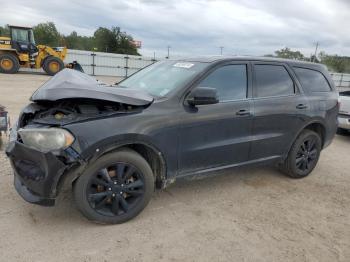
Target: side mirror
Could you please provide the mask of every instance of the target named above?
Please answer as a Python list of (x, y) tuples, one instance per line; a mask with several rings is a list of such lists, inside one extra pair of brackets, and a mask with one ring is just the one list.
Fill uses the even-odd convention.
[(217, 95), (217, 91), (215, 88), (205, 87), (195, 87), (188, 96), (186, 100), (188, 104), (192, 106), (201, 105), (215, 104), (219, 102)]

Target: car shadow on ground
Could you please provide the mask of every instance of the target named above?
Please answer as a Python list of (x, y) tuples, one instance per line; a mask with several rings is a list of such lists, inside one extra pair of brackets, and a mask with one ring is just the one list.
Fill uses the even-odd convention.
[[(140, 215), (129, 222), (136, 223), (143, 219), (149, 219), (150, 216), (156, 216), (159, 209), (165, 209), (165, 212), (170, 212), (173, 205), (180, 204), (187, 205), (188, 198), (192, 200), (192, 205), (197, 206), (201, 205), (201, 201), (211, 201), (215, 193), (222, 191), (244, 190), (245, 187), (248, 190), (267, 190), (273, 184), (289, 183), (291, 179), (286, 177), (275, 168), (271, 167), (242, 167), (214, 173), (209, 176), (193, 180), (183, 179), (179, 180), (165, 189), (161, 190), (156, 190), (149, 205)], [(56, 206), (49, 208), (31, 205), (26, 205), (28, 213), (32, 214), (31, 217), (35, 216), (37, 221), (41, 221), (44, 223), (49, 223), (56, 227), (59, 224), (74, 224), (82, 226), (94, 226), (95, 224), (88, 221), (78, 212), (75, 206), (71, 188), (66, 188), (59, 196), (56, 202)], [(196, 204), (196, 199), (200, 200)]]

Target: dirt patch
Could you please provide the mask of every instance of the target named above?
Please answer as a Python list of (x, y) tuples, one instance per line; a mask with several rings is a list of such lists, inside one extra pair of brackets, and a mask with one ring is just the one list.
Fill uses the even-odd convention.
[[(294, 180), (281, 175), (277, 170), (268, 167), (246, 168), (228, 171), (218, 176), (196, 181), (180, 181), (166, 190), (155, 193), (149, 206), (135, 219), (122, 225), (108, 226), (96, 225), (86, 221), (76, 210), (69, 190), (60, 196), (57, 206), (48, 208), (28, 204), (19, 197), (14, 188), (11, 167), (4, 153), (0, 151), (0, 247), (1, 261), (165, 261), (335, 261), (350, 261), (350, 174), (349, 170), (350, 156), (350, 136), (337, 136), (331, 146), (322, 152), (320, 161), (312, 175), (304, 179)], [(20, 74), (16, 75), (0, 75), (0, 103), (8, 108), (11, 118), (15, 119), (33, 91), (50, 77), (43, 75)], [(114, 83), (116, 78), (99, 78), (109, 83)]]

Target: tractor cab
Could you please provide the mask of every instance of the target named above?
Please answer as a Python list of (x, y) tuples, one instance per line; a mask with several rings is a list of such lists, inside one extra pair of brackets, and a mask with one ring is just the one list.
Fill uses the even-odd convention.
[(22, 53), (28, 53), (31, 55), (37, 52), (38, 52), (38, 50), (35, 43), (34, 34), (32, 28), (28, 27), (10, 26), (9, 25), (11, 40), (11, 44), (12, 48), (17, 50), (17, 52)]
[[(0, 36), (0, 73), (6, 73), (10, 74), (17, 73), (20, 68), (32, 68), (37, 69), (42, 68), (48, 75), (54, 75), (65, 67), (64, 62), (67, 52), (67, 48), (65, 47), (57, 48), (48, 46), (41, 43), (36, 45), (33, 31), (31, 27), (9, 26), (10, 37)], [(82, 71), (81, 67), (76, 61), (67, 65), (71, 68)]]

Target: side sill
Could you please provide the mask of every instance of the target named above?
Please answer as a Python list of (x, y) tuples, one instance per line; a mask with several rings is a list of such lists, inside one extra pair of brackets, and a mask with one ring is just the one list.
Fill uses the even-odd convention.
[(276, 162), (276, 160), (282, 159), (282, 156), (271, 156), (269, 157), (252, 160), (246, 161), (241, 163), (237, 163), (223, 166), (209, 168), (205, 169), (197, 170), (192, 172), (188, 172), (181, 174), (176, 177), (176, 179), (180, 178), (191, 177), (204, 176), (210, 173), (227, 169), (244, 166), (250, 165), (267, 164), (271, 162)]

